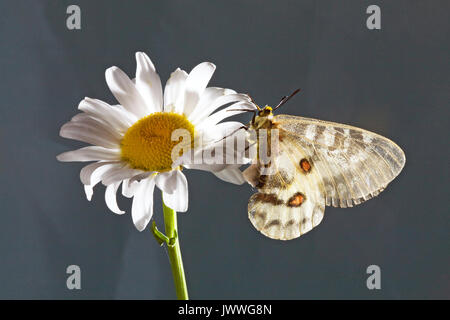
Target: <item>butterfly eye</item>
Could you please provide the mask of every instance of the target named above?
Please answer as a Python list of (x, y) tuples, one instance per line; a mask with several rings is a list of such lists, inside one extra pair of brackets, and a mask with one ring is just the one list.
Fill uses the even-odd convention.
[(258, 116), (264, 116), (262, 117), (270, 115), (272, 111), (272, 108), (268, 106), (265, 107), (265, 108), (258, 112)]

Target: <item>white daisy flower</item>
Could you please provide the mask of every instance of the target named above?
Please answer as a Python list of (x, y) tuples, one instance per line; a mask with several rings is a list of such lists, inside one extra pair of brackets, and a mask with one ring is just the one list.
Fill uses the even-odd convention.
[[(188, 187), (186, 178), (180, 169), (183, 167), (210, 171), (223, 180), (241, 185), (244, 181), (237, 165), (215, 164), (198, 164), (192, 165), (177, 162), (177, 167), (173, 168), (171, 152), (177, 141), (172, 141), (171, 136), (174, 129), (186, 129), (191, 135), (191, 151), (198, 152), (206, 145), (198, 146), (194, 141), (206, 141), (220, 137), (227, 139), (226, 134), (241, 127), (240, 122), (220, 122), (227, 117), (243, 112), (235, 109), (255, 108), (247, 95), (237, 93), (233, 90), (207, 86), (215, 70), (215, 65), (208, 62), (201, 63), (188, 74), (179, 68), (174, 71), (167, 82), (163, 93), (161, 82), (153, 64), (145, 53), (137, 52), (136, 78), (132, 80), (119, 68), (113, 67), (106, 70), (106, 82), (120, 105), (110, 105), (100, 100), (87, 98), (80, 102), (78, 109), (82, 111), (61, 127), (60, 133), (62, 137), (78, 140), (92, 145), (57, 155), (58, 161), (97, 161), (86, 166), (81, 170), (80, 175), (88, 200), (92, 197), (94, 186), (100, 182), (106, 186), (105, 199), (108, 208), (115, 213), (123, 214), (116, 201), (116, 193), (122, 183), (122, 194), (126, 197), (133, 198), (131, 213), (134, 224), (139, 231), (144, 230), (153, 215), (153, 193), (155, 185), (162, 191), (164, 203), (175, 211), (184, 212), (188, 209)], [(233, 104), (219, 111), (215, 112), (220, 107), (232, 103)]]

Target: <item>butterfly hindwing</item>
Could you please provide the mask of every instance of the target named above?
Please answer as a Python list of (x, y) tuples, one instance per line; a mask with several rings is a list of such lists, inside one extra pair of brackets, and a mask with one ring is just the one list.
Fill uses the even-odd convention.
[(301, 148), (292, 149), (288, 144), (280, 142), (280, 152), (273, 160), (274, 171), (269, 174), (264, 174), (264, 166), (255, 164), (248, 168), (244, 174), (249, 179), (259, 191), (250, 197), (248, 208), (249, 218), (255, 228), (265, 235), (273, 239), (288, 240), (296, 238), (309, 231), (320, 223), (324, 215), (325, 203), (323, 185), (315, 170), (307, 167), (306, 163), (302, 163), (307, 170), (302, 169), (300, 161), (309, 155)]

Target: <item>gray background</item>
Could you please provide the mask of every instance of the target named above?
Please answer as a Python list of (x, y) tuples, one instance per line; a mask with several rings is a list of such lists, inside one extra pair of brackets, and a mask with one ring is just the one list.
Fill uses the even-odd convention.
[[(0, 65), (1, 69), (0, 154), (0, 298), (116, 299), (174, 299), (172, 279), (165, 250), (157, 246), (149, 230), (139, 233), (131, 223), (129, 199), (120, 198), (119, 204), (129, 212), (121, 217), (109, 212), (105, 204), (103, 187), (97, 187), (92, 202), (86, 200), (78, 176), (82, 163), (57, 163), (55, 155), (83, 145), (58, 137), (59, 127), (77, 113), (76, 106), (84, 96), (115, 102), (104, 81), (104, 70), (115, 64), (132, 76), (135, 70), (134, 51), (146, 51), (155, 63), (163, 82), (178, 65), (188, 70), (205, 59), (218, 65), (212, 84), (250, 93), (259, 104), (275, 104), (284, 95), (301, 86), (303, 92), (282, 108), (281, 112), (352, 124), (384, 135), (394, 140), (405, 150), (407, 162), (403, 172), (379, 197), (351, 209), (328, 208), (320, 226), (301, 238), (288, 242), (270, 240), (257, 232), (247, 218), (246, 205), (252, 190), (248, 185), (238, 186), (227, 184), (204, 172), (188, 171), (190, 198), (189, 212), (179, 216), (181, 242), (190, 296), (197, 299), (246, 298), (304, 299), (335, 298), (391, 299), (410, 298), (450, 298), (448, 193), (449, 45), (448, 1), (5, 1), (0, 2)], [(69, 31), (66, 27), (66, 9), (69, 4), (79, 4), (82, 12), (82, 31)], [(65, 268), (72, 264), (80, 265), (82, 273), (82, 290), (67, 291)], [(369, 31), (366, 27), (366, 7), (377, 3), (382, 9), (382, 30)], [(369, 291), (366, 287), (366, 267), (372, 264), (380, 265), (382, 272), (382, 290)], [(161, 228), (160, 196), (156, 193), (155, 218)], [(239, 119), (247, 123), (249, 115), (242, 115)]]

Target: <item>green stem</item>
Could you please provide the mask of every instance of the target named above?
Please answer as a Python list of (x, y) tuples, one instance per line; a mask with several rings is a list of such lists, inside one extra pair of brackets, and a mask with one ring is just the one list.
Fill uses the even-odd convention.
[(179, 300), (188, 300), (188, 295), (184, 271), (182, 259), (180, 246), (178, 237), (177, 220), (176, 212), (167, 206), (162, 201), (163, 205), (163, 209), (165, 226), (165, 231), (166, 235), (170, 240), (168, 244), (167, 243), (167, 248), (175, 286), (177, 298)]

